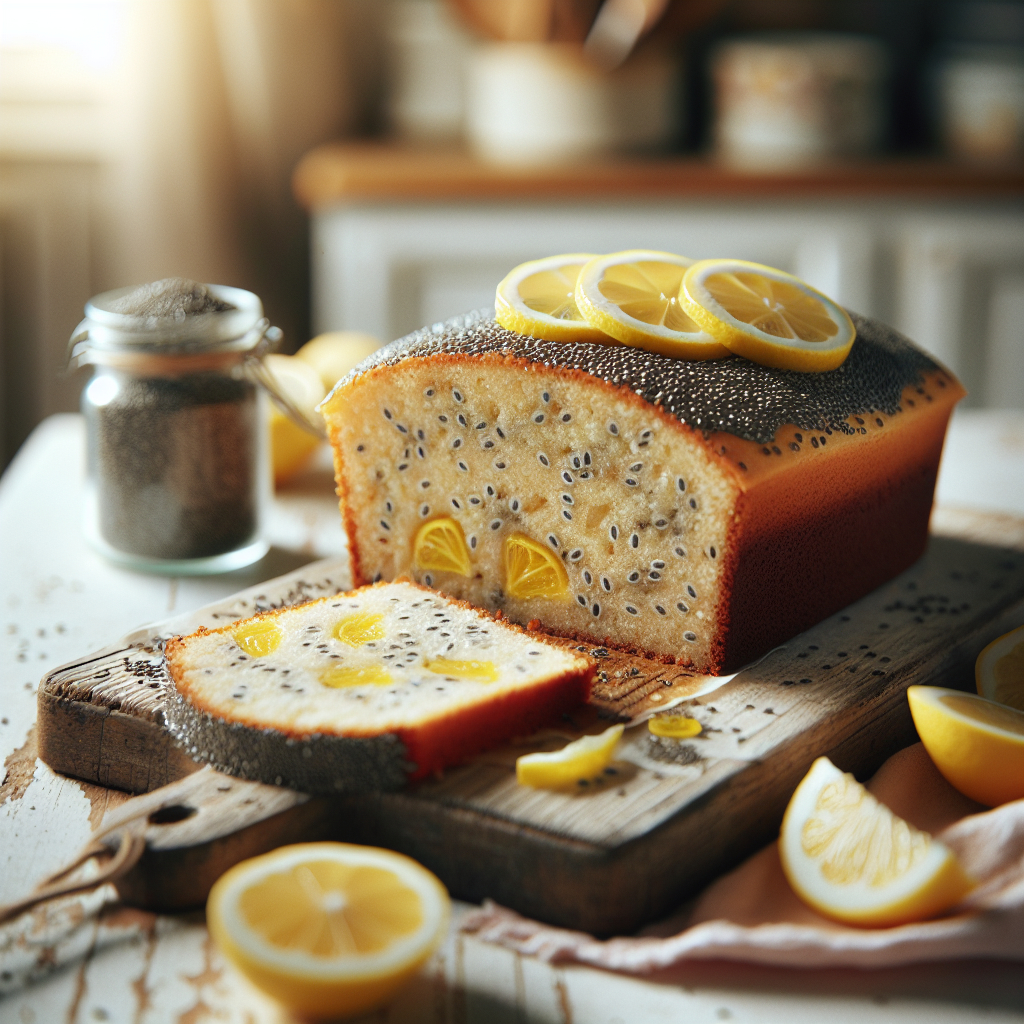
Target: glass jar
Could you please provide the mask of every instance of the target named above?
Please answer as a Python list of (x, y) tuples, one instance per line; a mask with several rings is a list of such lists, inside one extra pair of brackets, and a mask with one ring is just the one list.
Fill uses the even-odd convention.
[(259, 560), (269, 548), (263, 534), (264, 513), (270, 497), (270, 465), (263, 391), (256, 383), (268, 383), (261, 359), (281, 341), (281, 331), (269, 325), (256, 294), (228, 286), (200, 285), (217, 309), (208, 312), (137, 315), (117, 311), (135, 289), (125, 288), (97, 295), (85, 307), (86, 316), (71, 338), (70, 353), (74, 365), (91, 364), (95, 370), (82, 395), (88, 446), (85, 533), (91, 544), (109, 560), (138, 570), (176, 574), (208, 574), (232, 570)]

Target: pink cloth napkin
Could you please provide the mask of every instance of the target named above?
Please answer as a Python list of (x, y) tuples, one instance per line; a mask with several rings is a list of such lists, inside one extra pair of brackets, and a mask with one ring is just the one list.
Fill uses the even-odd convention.
[(636, 936), (605, 940), (532, 921), (488, 901), (464, 921), (462, 929), (478, 937), (551, 962), (584, 964), (634, 974), (652, 973), (690, 959), (725, 959), (795, 967), (853, 966), (884, 967), (923, 961), (980, 958), (1024, 960), (1024, 799), (990, 811), (962, 796), (943, 779), (919, 743), (892, 756), (871, 779), (868, 788), (897, 814), (947, 844), (979, 884), (963, 901), (942, 918), (885, 929), (855, 929), (828, 920), (804, 904), (791, 890), (783, 873), (775, 842), (708, 887), (696, 900), (666, 920)]

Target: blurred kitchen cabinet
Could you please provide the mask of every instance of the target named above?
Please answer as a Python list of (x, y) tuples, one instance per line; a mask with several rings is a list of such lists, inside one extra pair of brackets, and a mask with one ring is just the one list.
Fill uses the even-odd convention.
[(936, 165), (874, 165), (798, 175), (751, 177), (693, 161), (674, 160), (511, 171), (450, 153), (394, 150), (383, 147), (328, 147), (310, 154), (296, 173), (296, 192), (312, 213), (313, 313), (315, 329), (362, 329), (387, 340), (467, 310), (492, 305), (496, 283), (518, 262), (558, 252), (601, 252), (640, 247), (680, 252), (695, 258), (726, 256), (766, 263), (797, 274), (848, 307), (893, 323), (953, 368), (971, 390), (970, 404), (1024, 408), (1024, 185), (1018, 177)]

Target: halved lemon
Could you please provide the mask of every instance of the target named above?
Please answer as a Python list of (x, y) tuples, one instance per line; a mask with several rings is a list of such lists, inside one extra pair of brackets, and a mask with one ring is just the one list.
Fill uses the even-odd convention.
[(569, 599), (568, 576), (558, 556), (548, 548), (524, 534), (516, 533), (506, 539), (504, 549), (505, 590), (509, 596), (517, 598), (530, 598)]
[(575, 290), (576, 305), (590, 323), (623, 344), (646, 349), (676, 358), (695, 360), (722, 358), (730, 352), (703, 330), (683, 309), (678, 297), (683, 276), (694, 260), (675, 254), (650, 250), (628, 250), (592, 258), (580, 271)]
[[(269, 424), (274, 479), (276, 484), (283, 483), (303, 468), (320, 443), (320, 438), (300, 425), (272, 403)], [(277, 388), (299, 409), (315, 422), (321, 418), (316, 408), (327, 392), (318, 372), (307, 363), (293, 356), (270, 354), (264, 358), (264, 363)]]
[(450, 517), (444, 516), (431, 520), (421, 526), (414, 537), (413, 554), (415, 564), (421, 569), (449, 572), (468, 577), (472, 572), (469, 552), (461, 525)]
[(970, 798), (991, 807), (1024, 797), (1024, 712), (961, 691), (937, 687), (916, 685), (908, 688), (907, 695), (914, 723), (923, 745), (938, 769), (951, 785)]
[(933, 917), (959, 901), (973, 885), (950, 849), (900, 818), (873, 797), (853, 776), (839, 771), (827, 757), (819, 757), (796, 789), (785, 813), (779, 841), (780, 860), (789, 883), (800, 898), (826, 916), (855, 926), (886, 927)]
[(620, 723), (597, 735), (585, 736), (568, 744), (560, 750), (548, 753), (537, 753), (520, 756), (516, 762), (517, 780), (520, 784), (536, 788), (547, 788), (558, 789), (578, 786), (581, 781), (588, 781), (600, 775), (610, 763), (615, 748), (625, 727)]
[(988, 699), (1024, 712), (1024, 624), (997, 639), (985, 647), (977, 659), (975, 673), (978, 694)]
[(686, 313), (710, 335), (733, 352), (766, 366), (808, 372), (817, 372), (835, 369), (846, 359), (857, 333), (850, 317), (839, 305), (798, 278), (777, 269), (741, 260), (711, 259), (697, 262), (685, 272), (679, 296)]
[(565, 342), (582, 341), (614, 343), (603, 331), (589, 323), (577, 307), (575, 289), (580, 270), (594, 255), (577, 253), (558, 255), (523, 263), (513, 269), (497, 287), (495, 301), (497, 323), (507, 329), (529, 337)]
[(415, 861), (391, 851), (338, 843), (312, 843), (289, 846), (239, 863), (214, 883), (207, 904), (207, 919), (211, 934), (222, 951), (256, 986), (297, 1013), (320, 1018), (357, 1015), (384, 1005), (427, 959), (446, 932), (451, 902), (441, 881)]

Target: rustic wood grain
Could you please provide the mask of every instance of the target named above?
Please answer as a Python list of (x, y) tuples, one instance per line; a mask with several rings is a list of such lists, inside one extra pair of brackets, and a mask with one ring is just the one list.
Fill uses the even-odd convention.
[[(924, 558), (901, 576), (767, 656), (712, 693), (689, 698), (701, 681), (676, 669), (601, 648), (586, 648), (603, 664), (594, 706), (549, 732), (490, 752), (472, 763), (401, 793), (300, 804), (270, 813), (269, 805), (238, 803), (230, 819), (234, 832), (205, 833), (198, 818), (185, 838), (150, 850), (146, 876), (125, 887), (126, 898), (143, 905), (180, 906), (204, 896), (203, 886), (235, 859), (284, 841), (326, 836), (401, 849), (436, 871), (456, 895), (473, 901), (489, 896), (532, 917), (601, 934), (623, 933), (657, 917), (774, 836), (790, 793), (816, 756), (825, 755), (862, 778), (915, 737), (904, 693), (913, 682), (971, 687), (973, 661), (987, 641), (1024, 621), (1024, 554), (1010, 549), (935, 536)], [(177, 759), (154, 711), (133, 714), (129, 692), (159, 693), (150, 684), (161, 674), (157, 655), (116, 652), (51, 673), (40, 688), (40, 749), (51, 767), (89, 779), (118, 778), (140, 789), (192, 766)], [(613, 776), (573, 794), (530, 790), (515, 783), (514, 757), (528, 750), (552, 748), (598, 725), (600, 715), (639, 719), (680, 698), (678, 709), (702, 722), (702, 735), (687, 741), (658, 740), (641, 726), (627, 730)], [(105, 726), (98, 730), (82, 707), (102, 700)], [(228, 780), (237, 795), (259, 784)], [(150, 658), (148, 677), (131, 659)], [(138, 723), (133, 739), (117, 730)]]

